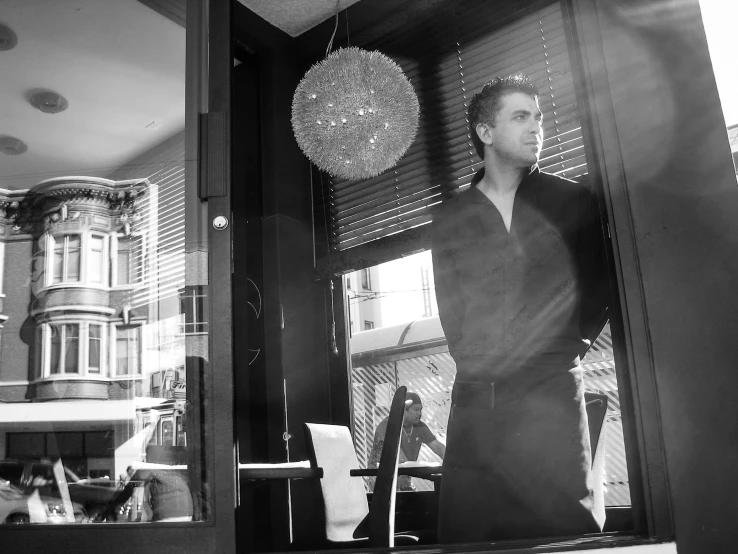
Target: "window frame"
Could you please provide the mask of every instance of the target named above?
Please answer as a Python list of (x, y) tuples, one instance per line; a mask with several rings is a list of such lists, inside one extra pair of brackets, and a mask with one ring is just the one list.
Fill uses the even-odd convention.
[[(94, 525), (58, 525), (8, 526), (2, 532), (2, 538), (21, 537), (28, 551), (48, 550), (49, 544), (74, 544), (78, 552), (99, 552), (101, 543), (112, 552), (129, 552), (132, 539), (152, 552), (181, 551), (188, 548), (213, 553), (236, 554), (234, 495), (237, 485), (233, 441), (234, 433), (233, 376), (227, 368), (232, 367), (232, 317), (231, 238), (229, 233), (207, 231), (203, 228), (208, 254), (207, 269), (210, 285), (220, 293), (209, 298), (210, 310), (219, 316), (212, 320), (207, 350), (197, 359), (201, 370), (197, 375), (200, 385), (193, 400), (202, 416), (202, 426), (191, 444), (198, 446), (192, 455), (200, 463), (210, 509), (208, 520), (200, 522), (159, 522), (148, 524)], [(186, 10), (178, 4), (162, 10), (146, 1), (146, 6), (186, 26), (185, 145), (187, 205), (198, 206), (197, 216), (206, 221), (231, 212), (230, 171), (211, 171), (207, 181), (208, 186), (223, 189), (223, 196), (215, 196), (207, 202), (206, 214), (200, 214), (197, 199), (199, 158), (198, 113), (227, 112), (230, 108), (230, 90), (232, 58), (231, 2), (202, 2), (198, 0), (186, 0)], [(210, 145), (206, 157), (217, 159), (229, 157), (230, 143), (227, 139)], [(218, 410), (207, 410), (214, 400), (218, 398)], [(219, 371), (207, 371), (212, 366)]]
[[(55, 233), (46, 233), (39, 242), (39, 250), (33, 255), (34, 261), (42, 259), (43, 272), (41, 290), (63, 288), (87, 288), (106, 289), (110, 287), (110, 266), (108, 262), (111, 250), (109, 235), (103, 232), (92, 230)], [(80, 237), (79, 256), (79, 275), (77, 280), (68, 280), (68, 244), (71, 236), (76, 236)], [(93, 265), (93, 239), (102, 239), (102, 246), (99, 269), (101, 277), (100, 281), (92, 281)], [(55, 267), (60, 239), (64, 242), (61, 247), (62, 258), (61, 263), (61, 281), (55, 281)]]
[[(46, 252), (52, 254), (46, 258), (47, 287), (74, 285), (78, 286), (84, 284), (83, 267), (84, 269), (83, 254), (84, 249), (83, 242), (83, 237), (84, 233), (76, 232), (70, 232), (72, 233), (48, 234), (49, 243)], [(77, 278), (73, 280), (69, 279), (69, 244), (73, 236), (79, 237)], [(56, 279), (57, 260), (59, 256), (59, 249), (61, 253), (60, 267), (61, 273), (58, 282)]]
[[(108, 269), (110, 264), (107, 263), (109, 255), (109, 236), (103, 233), (94, 232), (85, 233), (86, 237), (87, 247), (83, 249), (86, 258), (83, 263), (85, 271), (85, 283), (93, 287), (107, 287), (109, 283)], [(94, 271), (93, 264), (93, 242), (96, 238), (101, 240), (100, 260), (99, 264), (100, 277), (100, 281), (93, 281), (92, 275)]]
[[(146, 349), (144, 345), (144, 326), (142, 321), (133, 320), (129, 323), (117, 322), (113, 322), (110, 328), (110, 371), (109, 375), (112, 380), (130, 380), (139, 379), (145, 376), (147, 372), (144, 367), (144, 358), (143, 354)], [(119, 333), (121, 329), (125, 329), (126, 331), (135, 330), (138, 336), (136, 337), (138, 345), (137, 372), (121, 374), (118, 373), (118, 363)], [(130, 357), (125, 358), (130, 362)]]
[[(35, 359), (40, 367), (34, 371), (33, 381), (61, 379), (85, 379), (89, 378), (104, 379), (108, 378), (108, 334), (106, 330), (108, 326), (108, 320), (101, 317), (90, 316), (83, 318), (64, 317), (52, 318), (44, 321), (37, 326), (34, 335), (39, 338), (35, 341)], [(74, 325), (78, 326), (78, 372), (72, 373), (64, 372), (52, 373), (51, 363), (52, 347), (52, 327)], [(91, 324), (100, 327), (101, 332), (100, 341), (100, 365), (99, 372), (89, 372), (89, 328)], [(62, 337), (61, 352), (65, 350), (64, 343)]]
[(623, 432), (629, 434), (637, 449), (627, 452), (631, 484), (635, 484), (631, 491), (634, 520), (640, 533), (659, 540), (674, 540), (675, 528), (669, 490), (665, 448), (661, 428), (654, 362), (649, 342), (648, 319), (644, 298), (641, 265), (635, 249), (636, 231), (633, 225), (630, 202), (623, 171), (624, 165), (616, 129), (614, 110), (611, 97), (595, 93), (599, 90), (609, 90), (608, 78), (596, 68), (607, 67), (596, 9), (597, 0), (561, 0), (567, 26), (567, 39), (572, 56), (572, 69), (575, 75), (575, 90), (583, 119), (589, 125), (583, 125), (585, 144), (594, 160), (599, 191), (600, 210), (606, 222), (611, 244), (607, 253), (613, 281), (615, 316), (622, 325), (612, 326), (614, 344), (619, 345), (618, 375), (629, 394), (621, 394), (621, 412), (623, 416)]
[[(127, 234), (123, 232), (112, 233), (111, 239), (110, 258), (110, 287), (117, 289), (129, 289), (137, 287), (144, 280), (145, 260), (144, 254), (146, 250), (145, 237), (144, 233), (133, 233)], [(120, 255), (123, 251), (127, 252), (129, 265), (128, 272), (128, 282), (119, 282), (120, 264)], [(120, 247), (122, 237), (126, 242), (130, 241), (128, 247), (123, 250)], [(140, 239), (140, 246), (136, 248), (137, 243), (136, 239)], [(134, 263), (132, 265), (132, 257), (133, 256)]]
[[(186, 286), (179, 298), (180, 300), (180, 315), (182, 319), (180, 326), (182, 335), (190, 335), (207, 334), (209, 326), (209, 320), (207, 311), (208, 287), (201, 285), (195, 285), (193, 286)], [(193, 321), (187, 322), (187, 313), (184, 309), (183, 303), (190, 303)]]
[[(599, 97), (595, 100), (594, 90), (601, 90), (604, 85), (591, 78), (592, 73), (603, 79), (593, 68), (604, 63), (604, 55), (593, 36), (583, 36), (575, 23), (580, 20), (588, 25), (591, 33), (597, 26), (594, 4), (597, 0), (560, 0), (584, 142), (590, 164), (590, 180), (596, 184), (600, 208), (612, 242), (608, 247), (608, 260), (615, 293), (613, 318), (620, 318), (622, 325), (612, 325), (613, 339), (617, 344), (618, 379), (623, 417), (624, 433), (628, 434), (626, 446), (635, 536), (665, 540), (674, 540), (674, 525), (666, 475), (664, 445), (658, 422), (659, 418), (653, 361), (647, 346), (647, 319), (642, 299), (626, 303), (624, 292), (627, 282), (639, 282), (637, 257), (632, 246), (633, 229), (625, 187), (618, 166), (624, 162), (612, 152), (619, 152), (616, 137), (596, 135), (605, 124), (611, 132), (611, 108)], [(316, 262), (316, 274), (319, 279), (332, 280), (337, 284), (345, 282), (339, 275), (378, 265), (431, 248), (427, 225), (359, 245), (360, 256), (348, 250), (330, 250), (320, 243), (329, 244), (322, 215), (316, 210), (316, 244), (322, 254)], [(347, 372), (349, 396), (353, 393), (350, 381), (351, 362), (347, 339), (343, 350), (340, 339), (338, 359), (331, 359), (331, 373)], [(326, 304), (328, 310), (332, 309), (338, 326), (342, 315), (348, 325), (349, 317), (341, 313), (347, 309), (347, 289), (340, 285), (338, 293), (333, 295), (333, 306)], [(333, 387), (347, 388), (342, 380), (336, 379)], [(595, 55), (587, 51), (587, 59), (583, 54), (584, 48), (591, 48)], [(346, 339), (352, 330), (347, 327)], [(349, 398), (349, 405), (353, 405), (353, 398)]]

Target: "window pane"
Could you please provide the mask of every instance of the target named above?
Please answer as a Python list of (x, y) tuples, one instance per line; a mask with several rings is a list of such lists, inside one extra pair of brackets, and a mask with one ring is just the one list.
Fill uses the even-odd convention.
[[(200, 521), (210, 519), (208, 486), (202, 480), (208, 473), (201, 456), (200, 382), (208, 362), (209, 336), (181, 334), (180, 297), (185, 287), (207, 286), (208, 239), (205, 227), (192, 222), (205, 220), (208, 207), (197, 200), (197, 128), (185, 124), (197, 120), (199, 87), (192, 81), (190, 101), (184, 102), (188, 71), (183, 1), (162, 12), (151, 2), (99, 0), (81, 2), (29, 2), (14, 0), (3, 3), (2, 22), (16, 31), (20, 43), (4, 55), (0, 85), (2, 134), (12, 134), (29, 147), (22, 156), (0, 155), (0, 204), (22, 206), (23, 228), (18, 231), (11, 208), (0, 213), (6, 246), (1, 250), (3, 316), (9, 316), (0, 340), (0, 463), (21, 458), (33, 463), (36, 474), (53, 476), (53, 465), (60, 456), (68, 479), (108, 477), (70, 490), (71, 501), (89, 516), (102, 513), (130, 479), (125, 469), (143, 463), (165, 463), (177, 455), (179, 469), (153, 475), (141, 467), (135, 482), (178, 481), (165, 495), (155, 486), (145, 487), (152, 502), (144, 502), (143, 486), (135, 491), (137, 511), (111, 505), (104, 521), (149, 523), (170, 517)], [(184, 414), (181, 440), (162, 420), (176, 421), (177, 414)], [(40, 497), (62, 501), (57, 490), (38, 486)], [(68, 109), (62, 113), (46, 113), (31, 104), (53, 109)], [(44, 523), (65, 523), (47, 514)], [(10, 438), (22, 425), (25, 436)], [(166, 448), (159, 444), (163, 433), (169, 439)], [(154, 387), (154, 375), (166, 376)], [(100, 550), (111, 547), (101, 537)], [(40, 88), (46, 95), (30, 99)]]
[(31, 274), (31, 284), (33, 293), (36, 294), (46, 285), (45, 281), (46, 277), (46, 256), (45, 247), (46, 241), (44, 236), (34, 248), (32, 261)]
[(67, 247), (66, 252), (67, 258), (66, 269), (67, 271), (66, 280), (71, 282), (80, 280), (80, 235), (72, 235), (67, 238)]
[(172, 419), (167, 419), (162, 421), (162, 445), (174, 445), (174, 427)]
[(89, 326), (89, 342), (88, 365), (88, 372), (93, 373), (100, 373), (102, 330), (101, 325), (91, 324)]
[(50, 360), (50, 372), (54, 374), (63, 373), (62, 360), (62, 336), (63, 328), (53, 325), (50, 328), (51, 337)]
[(104, 458), (109, 457), (114, 453), (114, 433), (111, 429), (110, 431), (98, 432), (89, 432), (85, 433), (85, 455), (88, 457)]
[(100, 237), (91, 237), (90, 242), (90, 256), (88, 269), (89, 273), (89, 278), (92, 283), (102, 283), (104, 271), (104, 256), (103, 258), (104, 240)]
[[(346, 289), (351, 322), (363, 322), (363, 330), (355, 329), (350, 338), (354, 441), (360, 466), (370, 466), (378, 453), (374, 451), (375, 431), (389, 412), (390, 401), (397, 386), (404, 385), (422, 397), (422, 421), (439, 441), (445, 445), (451, 404), (451, 393), (456, 377), (456, 363), (449, 353), (438, 310), (431, 252), (427, 251), (362, 270), (375, 284), (374, 295), (368, 295)], [(606, 463), (604, 481), (606, 506), (629, 506), (631, 501), (612, 339), (608, 323), (581, 363), (586, 391), (606, 395), (608, 399), (605, 440)], [(398, 486), (407, 490), (433, 491), (433, 481), (413, 478), (399, 481)], [(416, 459), (425, 462), (441, 462), (441, 458), (426, 446), (421, 446)], [(366, 478), (367, 487), (371, 490), (372, 480)]]
[(84, 457), (84, 452), (83, 433), (79, 432), (62, 432), (58, 433), (45, 433), (47, 445), (47, 456), (53, 459), (60, 457), (65, 458), (80, 458)]
[[(46, 456), (46, 447), (44, 437), (41, 433), (8, 433), (8, 457), (18, 459), (33, 458)], [(7, 462), (4, 466), (0, 461), (0, 467), (8, 467)]]
[(117, 365), (116, 374), (120, 376), (123, 375), (133, 375), (139, 373), (141, 352), (140, 347), (140, 327), (133, 327), (129, 328), (117, 328), (117, 343)]
[(63, 273), (64, 251), (64, 241), (63, 237), (59, 237), (56, 242), (54, 247), (53, 268), (53, 283), (58, 283), (62, 281)]
[(120, 285), (125, 284), (129, 284), (131, 281), (130, 261), (131, 253), (129, 250), (120, 250), (121, 245), (119, 241), (119, 248), (117, 256), (117, 263), (118, 267), (117, 282)]
[(64, 373), (79, 373), (79, 325), (74, 324), (64, 325), (64, 342), (65, 354)]

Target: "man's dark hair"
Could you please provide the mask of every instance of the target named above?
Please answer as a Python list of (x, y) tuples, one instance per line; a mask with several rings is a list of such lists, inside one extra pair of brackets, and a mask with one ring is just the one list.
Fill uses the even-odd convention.
[(485, 84), (480, 91), (473, 96), (468, 109), (468, 119), (470, 132), (474, 146), (480, 158), (484, 159), (484, 144), (479, 137), (476, 131), (476, 126), (481, 123), (486, 123), (494, 127), (496, 117), (499, 112), (502, 98), (511, 93), (520, 92), (536, 98), (540, 95), (538, 90), (529, 77), (522, 74), (514, 74), (501, 78), (497, 77)]
[(422, 401), (418, 393), (412, 392), (406, 392), (405, 408), (406, 410), (416, 404), (420, 404), (422, 407)]

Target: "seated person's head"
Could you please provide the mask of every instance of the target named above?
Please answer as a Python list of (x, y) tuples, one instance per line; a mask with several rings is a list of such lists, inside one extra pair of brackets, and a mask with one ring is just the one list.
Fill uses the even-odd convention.
[(422, 412), (422, 401), (419, 395), (414, 392), (409, 392), (406, 394), (405, 409), (403, 420), (403, 425), (414, 425), (420, 423)]

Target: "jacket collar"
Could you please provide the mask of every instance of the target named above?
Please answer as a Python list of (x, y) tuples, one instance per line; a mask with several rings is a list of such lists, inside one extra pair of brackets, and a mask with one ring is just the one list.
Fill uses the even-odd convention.
[[(481, 181), (485, 174), (485, 168), (483, 167), (478, 171), (477, 171), (472, 179), (470, 190), (476, 190), (478, 194), (473, 194), (473, 201), (481, 203), (489, 202), (485, 195), (478, 191), (477, 185)], [(537, 163), (531, 167), (529, 173), (524, 177), (517, 190), (523, 189), (523, 185), (529, 181), (534, 180), (540, 175), (540, 170)]]

